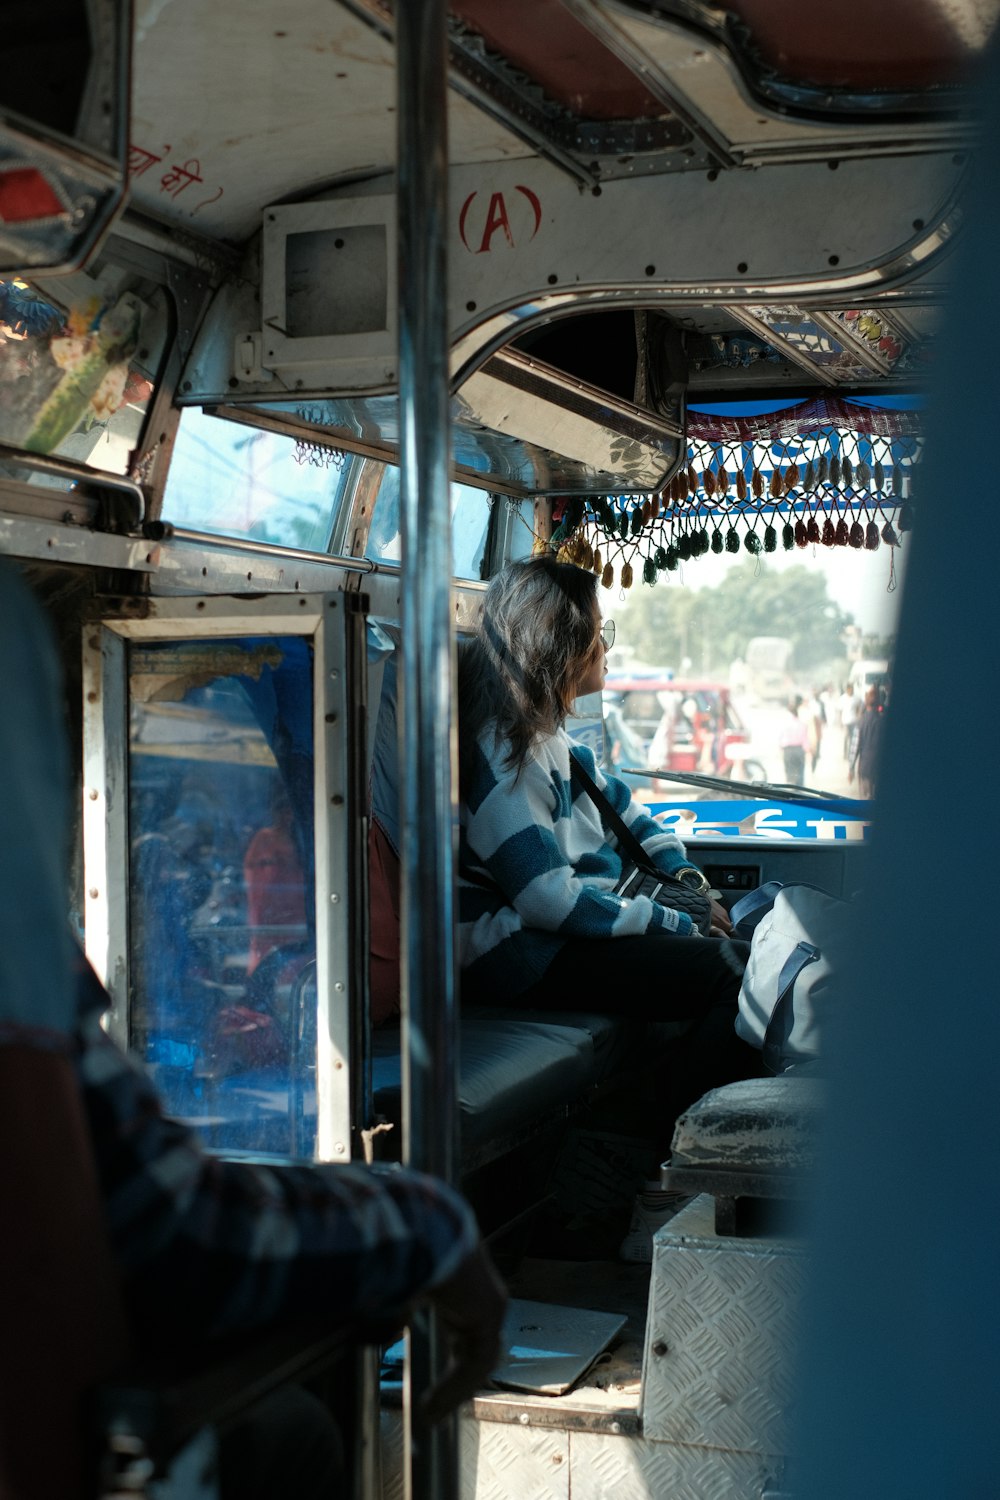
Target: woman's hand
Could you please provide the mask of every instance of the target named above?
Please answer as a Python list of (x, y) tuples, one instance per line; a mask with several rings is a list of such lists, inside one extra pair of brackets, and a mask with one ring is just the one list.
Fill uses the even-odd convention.
[(720, 902), (713, 900), (711, 904), (711, 911), (710, 936), (723, 937), (730, 937), (732, 930), (732, 923), (728, 911)]

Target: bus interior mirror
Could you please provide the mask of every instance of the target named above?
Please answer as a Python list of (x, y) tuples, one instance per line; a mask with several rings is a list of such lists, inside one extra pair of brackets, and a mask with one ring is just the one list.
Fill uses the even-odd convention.
[(0, 78), (0, 272), (34, 274), (75, 270), (84, 263), (123, 205), (128, 173), (129, 62), (131, 41), (131, 6), (128, 0), (36, 0), (22, 11), (18, 23), (4, 26), (3, 45), (4, 66)]

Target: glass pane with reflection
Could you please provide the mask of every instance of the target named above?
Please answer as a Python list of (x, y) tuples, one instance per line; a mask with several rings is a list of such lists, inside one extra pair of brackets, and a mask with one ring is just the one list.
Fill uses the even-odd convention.
[(312, 661), (310, 643), (298, 636), (132, 645), (129, 651), (130, 725), (129, 763), (131, 1044), (154, 1073), (169, 1111), (195, 1124), (209, 1146), (225, 1150), (311, 1155), (315, 1144), (316, 999), (313, 846)]

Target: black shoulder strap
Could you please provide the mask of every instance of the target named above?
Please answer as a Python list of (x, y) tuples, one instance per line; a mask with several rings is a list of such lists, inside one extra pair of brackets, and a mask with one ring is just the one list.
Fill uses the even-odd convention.
[(642, 845), (586, 770), (579, 759), (570, 751), (571, 774), (597, 807), (602, 817), (617, 836), (621, 852), (627, 853), (634, 863), (641, 868), (652, 870), (652, 862)]

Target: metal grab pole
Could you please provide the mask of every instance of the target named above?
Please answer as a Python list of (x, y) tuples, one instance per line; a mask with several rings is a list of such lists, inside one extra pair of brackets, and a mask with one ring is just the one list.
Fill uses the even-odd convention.
[[(446, 97), (447, 79), (446, 11), (444, 0), (403, 0), (395, 6), (398, 109), (399, 346), (402, 570), (402, 696), (400, 718), (402, 783), (403, 1153), (406, 1163), (452, 1181), (455, 1168), (456, 1005), (454, 952), (453, 835), (455, 808), (453, 791), (450, 466), (446, 257), (447, 171)], [(452, 1418), (415, 1440), (412, 1402), (426, 1391), (445, 1362), (433, 1315), (423, 1309), (414, 1315), (409, 1332), (404, 1471), (408, 1494), (426, 1500), (446, 1500), (457, 1495), (457, 1418)]]

